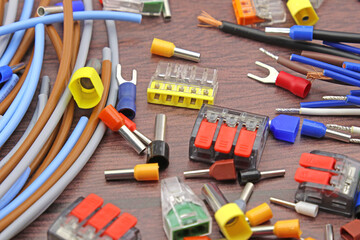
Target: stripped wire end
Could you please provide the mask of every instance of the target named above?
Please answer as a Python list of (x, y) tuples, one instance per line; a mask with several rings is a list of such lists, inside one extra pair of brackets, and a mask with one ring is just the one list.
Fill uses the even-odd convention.
[(268, 56), (276, 60), (278, 60), (279, 57), (268, 51), (263, 48), (259, 48), (259, 50)]
[(347, 100), (347, 97), (345, 96), (323, 96), (322, 99), (325, 100), (339, 100), (343, 101)]
[(282, 113), (293, 114), (298, 114), (300, 113), (300, 109), (296, 108), (277, 108), (274, 110), (278, 113)]
[(221, 26), (222, 24), (222, 22), (217, 20), (211, 16), (211, 15), (204, 11), (202, 11), (202, 13), (197, 18), (200, 23), (200, 24), (197, 25), (200, 27), (215, 27), (217, 28)]
[(351, 138), (349, 141), (351, 142), (349, 143), (353, 143), (360, 144), (360, 139)]
[(307, 79), (316, 80), (314, 79), (328, 80), (332, 80), (332, 78), (324, 76), (325, 75), (321, 72), (314, 71), (316, 72), (308, 72), (306, 76)]
[(352, 127), (345, 126), (334, 124), (326, 124), (326, 127), (329, 129), (338, 130), (348, 132), (350, 133), (352, 131), (351, 128)]

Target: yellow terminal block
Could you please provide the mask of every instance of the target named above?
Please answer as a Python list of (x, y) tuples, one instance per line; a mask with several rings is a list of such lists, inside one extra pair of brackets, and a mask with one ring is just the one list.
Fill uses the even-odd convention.
[(156, 71), (152, 77), (147, 90), (147, 99), (149, 103), (197, 109), (201, 108), (202, 104), (208, 104), (213, 105), (218, 86), (217, 77), (217, 69), (203, 68), (194, 66), (161, 62), (160, 62), (157, 67)]
[(319, 19), (312, 5), (311, 4), (310, 0), (290, 0), (287, 2), (287, 6), (291, 14), (297, 25), (304, 25), (311, 26), (316, 24), (316, 23)]
[(77, 70), (73, 75), (68, 86), (68, 87), (74, 98), (79, 108), (86, 109), (92, 108), (96, 106), (100, 102), (104, 89), (102, 82), (97, 72), (94, 68), (90, 67), (84, 67)]

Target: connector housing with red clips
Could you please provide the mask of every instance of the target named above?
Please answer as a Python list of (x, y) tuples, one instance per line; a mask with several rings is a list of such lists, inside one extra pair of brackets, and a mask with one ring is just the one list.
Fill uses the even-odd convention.
[(121, 210), (113, 204), (109, 203), (101, 207), (103, 203), (103, 199), (94, 194), (90, 194), (86, 198), (80, 197), (68, 207), (65, 209), (48, 230), (48, 240), (68, 240), (75, 239), (98, 240), (135, 240), (142, 239), (139, 230), (135, 228), (137, 221), (135, 217), (128, 213), (124, 213), (119, 216)]
[(309, 153), (303, 153), (300, 159), (300, 165), (304, 168), (298, 168), (295, 174), (295, 180), (299, 182), (299, 185), (295, 197), (296, 201), (303, 201), (317, 204), (321, 210), (349, 217), (353, 216), (355, 208), (356, 197), (360, 187), (359, 185), (360, 163), (356, 160), (340, 154), (325, 152), (316, 150)]
[(191, 160), (205, 162), (211, 164), (218, 160), (229, 159), (233, 159), (237, 169), (248, 169), (256, 168), (259, 163), (263, 149), (264, 149), (269, 130), (269, 117), (231, 109), (207, 105), (203, 105), (199, 112), (191, 135), (189, 147), (189, 155)]

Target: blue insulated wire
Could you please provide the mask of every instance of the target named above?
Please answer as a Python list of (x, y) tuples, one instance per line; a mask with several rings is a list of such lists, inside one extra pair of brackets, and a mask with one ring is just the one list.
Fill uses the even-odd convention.
[[(139, 14), (123, 12), (105, 11), (85, 11), (81, 12), (73, 12), (73, 21), (84, 20), (114, 20), (132, 22), (137, 23), (141, 23), (142, 16)], [(64, 13), (59, 13), (57, 14), (53, 14), (41, 17), (32, 18), (22, 21), (17, 22), (7, 25), (0, 27), (0, 35), (3, 35), (15, 32), (19, 30), (31, 28), (40, 23), (44, 24), (44, 25), (56, 23), (63, 22)]]
[(328, 70), (325, 69), (323, 73), (325, 77), (326, 76), (332, 78), (336, 80), (350, 84), (354, 86), (360, 87), (360, 82), (359, 80), (342, 74), (334, 71)]
[(15, 74), (13, 74), (11, 78), (1, 87), (0, 92), (0, 103), (4, 100), (16, 85), (19, 79), (19, 77)]
[(7, 206), (0, 210), (0, 219), (2, 219), (10, 213), (27, 199), (51, 176), (62, 163), (71, 151), (77, 142), (83, 131), (88, 122), (88, 118), (83, 116), (80, 119), (74, 130), (60, 151), (57, 155), (49, 165), (33, 183), (27, 188), (17, 197), (11, 202)]
[[(0, 120), (0, 148), (4, 144), (11, 135), (21, 121), (27, 110), (35, 93), (36, 88), (39, 80), (43, 60), (44, 50), (44, 24), (38, 24), (35, 28), (35, 43), (34, 60), (31, 66), (29, 73), (26, 78), (27, 84), (21, 88), (21, 90), (25, 87), (27, 88), (23, 96), (16, 95), (16, 99), (18, 99), (18, 104), (13, 106), (15, 100), (13, 102), (2, 118)], [(12, 110), (13, 114), (8, 111)]]
[(0, 200), (0, 210), (2, 209), (9, 203), (14, 199), (21, 190), (25, 184), (29, 176), (31, 171), (30, 167), (29, 166), (26, 170), (15, 183), (8, 191)]
[(323, 41), (323, 44), (326, 45), (339, 49), (344, 51), (353, 53), (358, 54), (360, 54), (360, 48), (355, 47), (344, 44), (338, 43), (333, 42)]
[(305, 102), (301, 102), (300, 105), (301, 108), (316, 108), (331, 107), (348, 106), (353, 104), (349, 104), (345, 102), (347, 101), (339, 100), (323, 100), (325, 101), (321, 101)]
[[(25, 30), (20, 30), (22, 31), (17, 31), (13, 36), (5, 52), (1, 58), (0, 61), (0, 66), (8, 65), (13, 57), (18, 48), (25, 33)], [(22, 13), (20, 18), (19, 21), (21, 21), (29, 19), (31, 15), (34, 2), (34, 0), (25, 0), (24, 3)]]

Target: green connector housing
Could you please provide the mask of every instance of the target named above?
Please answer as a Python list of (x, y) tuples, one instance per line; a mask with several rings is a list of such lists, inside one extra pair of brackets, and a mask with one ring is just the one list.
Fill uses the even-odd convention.
[(142, 12), (143, 15), (147, 15), (158, 16), (160, 15), (163, 9), (164, 2), (160, 0), (161, 1), (147, 0), (142, 0), (142, 1), (144, 4)]
[(198, 236), (207, 234), (210, 232), (211, 226), (210, 227), (211, 222), (208, 216), (201, 206), (190, 202), (183, 203), (179, 203), (174, 206), (175, 211), (172, 209), (169, 211), (166, 217), (166, 226), (171, 234), (173, 240), (181, 240), (185, 237), (190, 236)]

